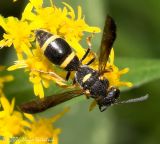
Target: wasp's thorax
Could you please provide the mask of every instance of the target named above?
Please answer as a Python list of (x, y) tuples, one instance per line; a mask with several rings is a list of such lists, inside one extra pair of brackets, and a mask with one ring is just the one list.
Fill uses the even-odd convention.
[(109, 88), (109, 82), (106, 78), (100, 79), (100, 75), (99, 75), (98, 71), (92, 69), (85, 65), (82, 65), (75, 74), (75, 79), (78, 84), (79, 82), (79, 84), (84, 90), (88, 90), (92, 98), (94, 98), (99, 106), (99, 108), (101, 112), (103, 111), (109, 106), (114, 103), (115, 103), (116, 99), (118, 98), (120, 94), (120, 90), (118, 88), (112, 87)]
[(68, 71), (76, 71), (80, 65), (80, 62), (78, 58), (72, 50), (72, 49), (67, 42), (63, 39), (56, 35), (54, 35), (44, 30), (40, 30), (42, 29), (35, 31), (36, 38), (39, 44), (39, 45), (44, 53), (45, 56), (53, 63), (60, 66), (62, 68), (63, 68)]
[(91, 97), (96, 98), (98, 95), (98, 97), (101, 96), (103, 97), (106, 96), (107, 92), (106, 90), (109, 86), (109, 83), (107, 79), (103, 79), (103, 80), (100, 79), (98, 71), (92, 69), (85, 65), (81, 66), (80, 67), (76, 73), (75, 74), (75, 79), (78, 84), (85, 90), (89, 90), (89, 91), (91, 95)]

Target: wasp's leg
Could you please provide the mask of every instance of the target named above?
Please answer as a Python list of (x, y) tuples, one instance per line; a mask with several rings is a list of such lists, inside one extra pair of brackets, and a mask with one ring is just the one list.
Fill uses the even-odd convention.
[(72, 84), (75, 85), (76, 83), (76, 79), (74, 77)]
[(88, 100), (91, 96), (89, 90), (85, 90), (84, 93), (84, 94)]
[(86, 58), (90, 51), (90, 48), (88, 48), (86, 52), (83, 56), (81, 60), (80, 59), (81, 62)]
[(84, 65), (89, 65), (95, 61), (96, 57), (95, 56), (86, 64)]
[(108, 68), (106, 69), (99, 74), (100, 75), (102, 75), (106, 73), (112, 72), (114, 70), (112, 68)]
[(89, 111), (91, 111), (95, 108), (97, 104), (96, 100), (93, 100), (90, 105), (89, 107)]
[(68, 81), (71, 74), (71, 73), (72, 72), (68, 71), (65, 79), (67, 80), (65, 81)]
[(32, 71), (36, 71), (41, 73), (50, 75), (51, 76), (60, 80), (61, 81), (65, 82), (65, 80), (61, 77), (55, 73), (53, 72), (48, 72), (41, 70), (32, 69)]
[(86, 41), (88, 45), (88, 47), (86, 53), (85, 53), (80, 61), (82, 62), (88, 55), (92, 47), (91, 40), (93, 36), (94, 32), (92, 35), (87, 37), (86, 40)]

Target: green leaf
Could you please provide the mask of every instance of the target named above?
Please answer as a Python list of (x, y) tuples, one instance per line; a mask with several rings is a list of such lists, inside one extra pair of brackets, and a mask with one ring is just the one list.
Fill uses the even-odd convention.
[[(121, 68), (129, 67), (130, 71), (122, 77), (122, 80), (127, 81), (129, 81), (133, 83), (133, 88), (136, 87), (138, 87), (144, 84), (160, 78), (160, 60), (158, 59), (142, 59), (124, 58), (117, 58), (116, 61), (116, 65), (117, 65)], [(126, 90), (129, 88), (125, 88), (122, 90)]]
[(27, 100), (31, 99), (34, 95), (33, 88), (32, 84), (30, 83), (28, 79), (28, 74), (21, 69), (20, 70), (10, 71), (11, 72), (7, 71), (3, 72), (3, 75), (12, 75), (14, 76), (14, 80), (10, 82), (5, 83), (4, 90), (6, 96), (11, 99), (14, 97), (16, 97), (16, 102)]

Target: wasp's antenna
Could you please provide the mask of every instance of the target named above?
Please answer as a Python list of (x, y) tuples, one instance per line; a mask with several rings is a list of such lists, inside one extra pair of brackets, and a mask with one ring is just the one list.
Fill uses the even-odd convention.
[(149, 96), (149, 94), (147, 94), (144, 96), (136, 98), (123, 101), (118, 101), (113, 104), (121, 104), (132, 103), (141, 102), (147, 100)]

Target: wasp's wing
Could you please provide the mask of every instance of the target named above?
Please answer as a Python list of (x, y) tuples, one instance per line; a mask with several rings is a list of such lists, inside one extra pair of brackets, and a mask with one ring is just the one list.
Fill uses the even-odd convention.
[(106, 64), (108, 60), (111, 49), (113, 44), (116, 37), (116, 25), (113, 19), (111, 19), (113, 18), (107, 15), (104, 27), (103, 34), (101, 42), (100, 50), (99, 59), (99, 72), (102, 73), (103, 73), (104, 69), (105, 71)]
[(40, 112), (44, 111), (49, 108), (52, 107), (53, 107), (59, 104), (76, 97), (82, 95), (83, 93), (83, 91), (81, 90), (74, 90), (66, 92), (65, 92), (58, 94), (57, 94), (43, 98), (44, 99), (39, 99), (24, 103), (19, 106), (20, 110), (24, 112), (29, 113), (31, 114)]

